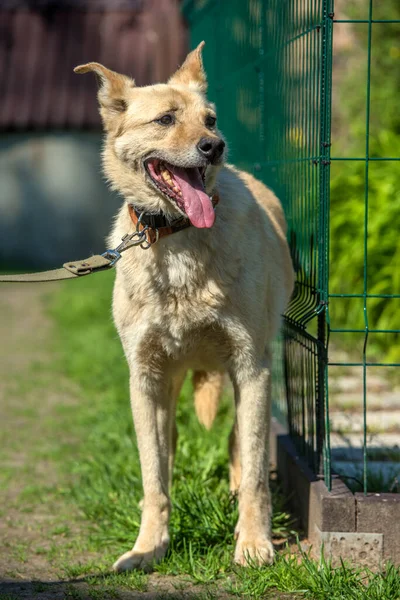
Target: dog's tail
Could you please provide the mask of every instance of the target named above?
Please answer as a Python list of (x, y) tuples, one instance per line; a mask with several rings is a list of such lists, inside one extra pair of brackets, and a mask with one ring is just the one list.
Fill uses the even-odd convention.
[(216, 416), (219, 402), (223, 386), (223, 373), (217, 372), (195, 371), (193, 375), (194, 395), (195, 410), (200, 423), (206, 427), (206, 429), (210, 429)]

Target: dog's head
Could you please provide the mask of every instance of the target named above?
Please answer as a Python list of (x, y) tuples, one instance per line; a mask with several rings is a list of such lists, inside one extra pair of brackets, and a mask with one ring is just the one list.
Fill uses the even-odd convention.
[(105, 172), (113, 187), (122, 193), (128, 200), (147, 210), (154, 212), (162, 211), (171, 216), (186, 215), (195, 227), (211, 227), (214, 222), (214, 211), (209, 195), (214, 183), (216, 174), (223, 161), (225, 143), (216, 125), (215, 106), (206, 100), (207, 81), (203, 67), (201, 53), (204, 41), (189, 54), (183, 64), (167, 83), (144, 87), (136, 87), (132, 79), (114, 72), (97, 63), (90, 63), (74, 68), (77, 73), (95, 72), (99, 83), (98, 99), (106, 137), (104, 156), (104, 166)]

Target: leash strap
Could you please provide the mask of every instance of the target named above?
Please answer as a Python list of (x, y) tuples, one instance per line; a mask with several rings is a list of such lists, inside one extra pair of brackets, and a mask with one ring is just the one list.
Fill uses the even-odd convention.
[(36, 282), (41, 282), (54, 281), (68, 279), (74, 279), (100, 271), (111, 269), (114, 265), (115, 261), (102, 255), (95, 255), (80, 261), (73, 261), (65, 263), (62, 268), (34, 273), (10, 275), (0, 275), (0, 282), (11, 282), (15, 283)]

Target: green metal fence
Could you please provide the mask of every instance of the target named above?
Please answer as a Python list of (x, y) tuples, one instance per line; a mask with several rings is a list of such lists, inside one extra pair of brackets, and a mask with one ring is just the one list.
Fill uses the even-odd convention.
[[(378, 328), (369, 322), (369, 302), (400, 298), (392, 289), (371, 293), (369, 273), (369, 172), (371, 161), (394, 161), (400, 158), (372, 155), (370, 148), (371, 80), (371, 58), (374, 26), (390, 22), (396, 26), (400, 21), (374, 17), (372, 0), (364, 0), (366, 18), (354, 19), (336, 17), (333, 0), (187, 0), (182, 7), (190, 26), (192, 46), (205, 39), (204, 59), (209, 81), (209, 97), (217, 104), (219, 124), (228, 141), (231, 161), (253, 173), (274, 189), (284, 205), (289, 227), (288, 235), (297, 276), (295, 293), (284, 319), (282, 340), (277, 342), (277, 352), (284, 355), (285, 398), (283, 404), (277, 386), (274, 400), (276, 413), (286, 418), (290, 433), (300, 451), (312, 468), (330, 487), (332, 472), (330, 441), (329, 379), (332, 367), (362, 369), (363, 459), (363, 491), (368, 492), (368, 449), (367, 394), (369, 369), (384, 365), (396, 368), (400, 363), (376, 361), (376, 351), (371, 359), (368, 350), (372, 333), (392, 336), (391, 344), (398, 341), (399, 328), (391, 327)], [(331, 137), (332, 75), (333, 39), (336, 29), (346, 23), (367, 27), (364, 112), (363, 153), (352, 156), (331, 155), (331, 150), (342, 149)], [(330, 218), (335, 210), (343, 210), (343, 206), (330, 206), (331, 168), (343, 162), (359, 161), (363, 168), (363, 215), (358, 227), (363, 234), (355, 240), (363, 257), (362, 271), (355, 289), (330, 289)], [(334, 336), (362, 335), (361, 350), (354, 341), (354, 348), (341, 357), (328, 361), (328, 341)], [(358, 301), (363, 320), (361, 327), (348, 322), (332, 304)], [(355, 250), (347, 248), (349, 264)]]

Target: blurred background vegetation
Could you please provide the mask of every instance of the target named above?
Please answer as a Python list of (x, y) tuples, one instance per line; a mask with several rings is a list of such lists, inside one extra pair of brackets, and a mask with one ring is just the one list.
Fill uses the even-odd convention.
[[(332, 113), (332, 158), (366, 157), (366, 129), (368, 34), (368, 23), (336, 23), (334, 30), (333, 98)], [(364, 237), (366, 172), (365, 161), (332, 161), (331, 172), (331, 228), (330, 293), (361, 294), (364, 286)], [(367, 289), (369, 294), (400, 294), (400, 161), (369, 161), (368, 186), (368, 240)], [(375, 158), (400, 158), (400, 112), (398, 108), (398, 92), (400, 88), (400, 23), (374, 23), (372, 28), (369, 156)], [(370, 298), (367, 305), (370, 328), (385, 330), (399, 329), (399, 298)], [(334, 328), (363, 329), (365, 325), (362, 304), (358, 299), (343, 298), (331, 302), (331, 317)], [(369, 342), (369, 353), (382, 361), (395, 362), (400, 361), (399, 333), (371, 334)], [(337, 0), (335, 4), (335, 18), (341, 19), (364, 20), (368, 18), (369, 3), (364, 0)], [(396, 0), (373, 3), (373, 20), (400, 20), (400, 3)], [(341, 336), (341, 343), (350, 346), (358, 334)]]

